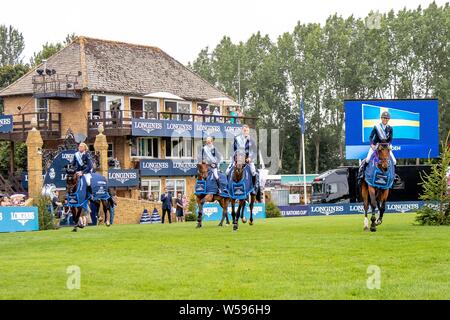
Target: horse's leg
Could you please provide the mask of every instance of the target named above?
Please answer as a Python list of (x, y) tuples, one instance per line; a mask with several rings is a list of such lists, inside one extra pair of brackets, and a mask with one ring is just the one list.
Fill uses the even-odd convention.
[(78, 225), (79, 221), (79, 215), (77, 213), (77, 208), (71, 207), (70, 206), (70, 211), (72, 215), (72, 217), (74, 224), (74, 228), (73, 228), (72, 232), (77, 232)]
[(370, 231), (375, 232), (376, 230), (376, 211), (377, 207), (376, 192), (375, 188), (369, 186), (368, 188), (369, 190), (370, 201), (371, 211), (371, 222)]
[(249, 207), (250, 209), (250, 218), (249, 225), (253, 225), (253, 209), (255, 201), (256, 195), (251, 195)]
[[(241, 213), (241, 209), (242, 211), (244, 207), (245, 209), (245, 200), (240, 200), (239, 203), (236, 216), (235, 223), (233, 227), (233, 230), (236, 231), (238, 230), (238, 226), (239, 218)], [(244, 202), (244, 206), (242, 206), (242, 202)]]
[(205, 202), (205, 197), (199, 198), (199, 196), (197, 196), (197, 204), (199, 208), (198, 215), (197, 224), (196, 228), (198, 228), (202, 227), (202, 215), (203, 205)]
[(110, 225), (110, 216), (109, 212), (110, 210), (108, 200), (102, 200), (102, 205), (104, 214), (105, 222), (106, 226), (109, 227)]
[(245, 208), (246, 202), (248, 198), (244, 200), (240, 200), (239, 204), (240, 206), (243, 201), (243, 209), (241, 213), (240, 214), (242, 222), (242, 223), (246, 223), (247, 221), (245, 217)]
[(220, 206), (221, 206), (223, 211), (221, 220), (219, 224), (218, 225), (219, 227), (223, 226), (223, 222), (225, 218), (226, 212), (224, 208), (224, 204), (225, 198), (221, 198), (219, 201)]
[(232, 218), (233, 226), (237, 224), (236, 217), (235, 207), (236, 201), (235, 199), (231, 199), (232, 214)]
[(364, 218), (364, 231), (368, 231), (369, 229), (368, 211), (369, 203), (369, 198), (367, 184), (364, 182), (362, 182), (361, 189), (361, 196), (363, 200), (364, 206), (365, 217)]
[(228, 198), (224, 198), (224, 213), (226, 220), (226, 225), (229, 226), (230, 224), (230, 222), (228, 216), (228, 208), (229, 200)]
[(97, 201), (93, 201), (94, 207), (96, 211), (96, 215), (97, 219), (96, 224), (97, 226), (102, 222), (100, 210), (100, 203), (103, 201), (99, 200)]
[(383, 214), (384, 216), (386, 202), (389, 192), (388, 188), (387, 190), (384, 190), (380, 197), (379, 206), (378, 205), (379, 212), (379, 216), (376, 222), (378, 226), (379, 225), (382, 224)]

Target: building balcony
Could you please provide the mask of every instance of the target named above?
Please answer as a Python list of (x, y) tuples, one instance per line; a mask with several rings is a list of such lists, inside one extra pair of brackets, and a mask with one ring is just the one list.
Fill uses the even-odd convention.
[(81, 99), (81, 88), (79, 84), (77, 76), (70, 75), (54, 74), (50, 71), (48, 75), (43, 74), (39, 75), (32, 76), (33, 90), (33, 96), (38, 99)]
[(98, 133), (97, 129), (100, 124), (103, 125), (105, 135), (112, 136), (124, 136), (132, 134), (132, 121), (137, 119), (160, 120), (165, 120), (175, 122), (199, 122), (207, 124), (246, 124), (252, 128), (256, 127), (257, 118), (253, 117), (240, 117), (217, 115), (206, 115), (191, 113), (155, 112), (133, 111), (110, 111), (88, 112), (88, 134), (92, 137)]
[(33, 118), (37, 118), (37, 124), (36, 128), (40, 131), (43, 140), (56, 140), (61, 138), (61, 113), (29, 113), (13, 114), (13, 131), (8, 133), (0, 133), (0, 140), (25, 141), (27, 137), (28, 132), (33, 128), (31, 123)]

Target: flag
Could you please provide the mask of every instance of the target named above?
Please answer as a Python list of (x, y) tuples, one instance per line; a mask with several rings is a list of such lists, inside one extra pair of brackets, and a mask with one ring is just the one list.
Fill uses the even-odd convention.
[(306, 133), (305, 132), (305, 124), (304, 107), (304, 101), (302, 97), (300, 104), (299, 117), (299, 124), (302, 134)]
[(369, 142), (370, 133), (375, 125), (381, 123), (381, 115), (384, 111), (388, 111), (390, 113), (391, 117), (388, 124), (393, 128), (393, 135), (394, 139), (401, 139), (420, 140), (420, 113), (416, 113), (408, 111), (392, 108), (388, 108), (380, 106), (376, 106), (367, 104), (362, 104), (363, 142)]

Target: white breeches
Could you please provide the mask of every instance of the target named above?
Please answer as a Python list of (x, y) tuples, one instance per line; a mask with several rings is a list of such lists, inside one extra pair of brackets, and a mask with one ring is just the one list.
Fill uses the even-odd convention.
[(92, 185), (91, 184), (91, 179), (92, 177), (90, 173), (85, 173), (87, 174), (83, 174), (83, 175), (85, 178), (87, 185), (88, 186)]
[[(374, 151), (370, 146), (367, 156), (365, 160), (367, 164), (368, 162), (369, 164), (370, 159), (372, 156), (374, 152)], [(393, 161), (393, 165), (396, 165), (396, 159), (391, 149), (390, 152), (390, 156), (391, 156)]]
[(211, 168), (211, 170), (215, 179), (218, 180), (219, 178), (218, 172), (218, 168), (217, 167), (215, 168)]

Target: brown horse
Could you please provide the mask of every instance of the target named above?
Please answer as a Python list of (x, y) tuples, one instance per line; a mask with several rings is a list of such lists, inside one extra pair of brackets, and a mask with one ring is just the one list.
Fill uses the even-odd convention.
[[(76, 192), (78, 185), (79, 177), (74, 169), (69, 165), (66, 169), (66, 190), (67, 194), (73, 194)], [(98, 222), (102, 221), (99, 210), (100, 204), (101, 202), (103, 210), (105, 218), (104, 217), (106, 226), (110, 226), (109, 206), (109, 202), (106, 200), (97, 200), (93, 202), (97, 209), (97, 214)], [(80, 219), (83, 208), (82, 206), (74, 207), (76, 206), (69, 206), (73, 219), (74, 223), (74, 227), (73, 232), (77, 232), (77, 227), (84, 228), (84, 226), (80, 223)]]
[[(246, 220), (244, 216), (245, 205), (249, 198), (245, 199), (239, 200), (238, 199), (239, 203), (237, 212), (235, 212), (235, 207), (236, 199), (231, 198), (231, 202), (232, 210), (233, 226), (233, 230), (238, 231), (238, 225), (239, 219), (242, 214), (242, 222), (246, 224)], [(245, 166), (244, 162), (239, 160), (239, 154), (237, 157), (237, 161), (235, 161), (232, 179), (233, 182), (238, 182), (242, 180), (245, 170)], [(256, 194), (250, 193), (250, 202), (249, 206), (250, 210), (250, 218), (249, 225), (253, 225), (253, 209), (255, 201), (261, 202), (260, 198)], [(259, 195), (259, 191), (256, 193)]]
[[(368, 213), (369, 201), (372, 210), (370, 231), (374, 232), (377, 230), (376, 226), (381, 224), (382, 222), (383, 215), (385, 211), (385, 206), (389, 193), (389, 189), (381, 189), (373, 187), (367, 184), (363, 176), (361, 183), (361, 193), (360, 193), (364, 203), (365, 216), (364, 221), (364, 229), (365, 231), (369, 230), (368, 223)], [(390, 150), (388, 144), (379, 144), (376, 152), (377, 152), (376, 156), (378, 159), (377, 167), (383, 172), (385, 172), (389, 169), (390, 161)], [(375, 216), (376, 209), (377, 207), (379, 211), (379, 216), (377, 220)]]
[[(196, 195), (196, 201), (198, 206), (198, 210), (197, 228), (203, 227), (202, 226), (203, 205), (207, 202), (211, 202), (218, 201), (223, 210), (222, 218), (219, 226), (223, 226), (223, 222), (226, 218), (226, 225), (230, 225), (228, 214), (228, 209), (229, 197), (223, 197), (217, 194), (205, 194), (203, 195)], [(198, 180), (206, 180), (208, 175), (208, 164), (204, 163), (200, 163), (197, 165), (198, 171)]]

